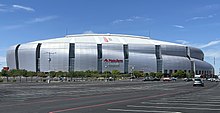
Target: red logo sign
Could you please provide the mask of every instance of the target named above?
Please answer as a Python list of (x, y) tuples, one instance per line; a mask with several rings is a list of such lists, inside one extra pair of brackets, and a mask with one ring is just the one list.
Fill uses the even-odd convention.
[(113, 40), (110, 38), (103, 37), (103, 38), (105, 42), (109, 42)]
[(115, 59), (105, 59), (104, 62), (111, 63), (123, 63), (123, 60)]
[(104, 36), (104, 41), (107, 42), (109, 42), (109, 40), (105, 37)]

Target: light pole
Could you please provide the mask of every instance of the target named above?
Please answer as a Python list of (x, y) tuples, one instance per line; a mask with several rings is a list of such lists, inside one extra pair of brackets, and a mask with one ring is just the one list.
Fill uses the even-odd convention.
[(107, 74), (108, 70), (107, 72), (108, 65), (105, 65), (106, 70), (105, 73), (106, 78), (105, 76), (105, 82), (107, 82), (108, 81), (107, 76), (108, 72)]
[(44, 54), (48, 54), (48, 64), (49, 62), (48, 66), (49, 70), (47, 71), (50, 71), (50, 67), (51, 57), (52, 54), (56, 54), (56, 52), (47, 52)]
[(129, 67), (131, 68), (131, 79), (130, 79), (132, 82), (133, 74), (134, 66)]

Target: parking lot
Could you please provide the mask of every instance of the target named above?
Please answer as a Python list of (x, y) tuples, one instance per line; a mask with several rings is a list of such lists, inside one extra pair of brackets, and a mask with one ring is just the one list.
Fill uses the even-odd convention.
[(144, 82), (140, 80), (128, 81), (116, 81), (106, 82), (102, 81), (82, 82), (77, 82), (49, 83), (51, 84), (43, 83), (4, 83), (0, 84), (1, 91), (0, 92), (1, 100), (0, 107), (0, 112), (3, 113), (129, 113), (127, 112), (138, 113), (146, 112), (155, 113), (164, 113), (168, 112), (187, 113), (197, 112), (202, 113), (202, 112), (207, 113), (214, 112), (212, 113), (220, 112), (219, 83), (217, 82), (213, 82), (205, 81), (205, 87), (193, 87), (193, 82), (186, 82), (182, 80), (172, 81), (148, 81)]

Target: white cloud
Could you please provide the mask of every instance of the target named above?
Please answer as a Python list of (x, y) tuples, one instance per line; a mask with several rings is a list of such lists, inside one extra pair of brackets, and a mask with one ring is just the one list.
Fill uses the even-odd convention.
[(95, 34), (93, 31), (89, 30), (88, 31), (84, 31), (83, 34)]
[(33, 8), (19, 5), (12, 5), (13, 8), (26, 10), (27, 11), (35, 11)]
[(124, 20), (115, 20), (111, 23), (115, 24), (126, 21)]
[(213, 57), (217, 58), (220, 58), (220, 52), (215, 50), (216, 49), (210, 49), (208, 50), (203, 50), (203, 51), (205, 55), (205, 57), (215, 58)]
[(119, 19), (115, 20), (111, 23), (116, 24), (123, 22), (130, 22), (139, 21), (137, 20), (142, 21), (149, 21), (153, 19), (137, 16), (133, 16), (133, 17), (125, 19)]
[(204, 48), (216, 45), (220, 43), (220, 40), (215, 40), (217, 41), (212, 41), (206, 44), (200, 46), (199, 48)]
[(220, 4), (210, 4), (205, 6), (201, 9), (206, 10), (215, 10), (220, 9)]
[(43, 22), (55, 19), (56, 18), (58, 17), (56, 16), (45, 16), (47, 17), (35, 18), (30, 21), (29, 21), (25, 23), (31, 24), (32, 23), (36, 23)]
[(20, 10), (31, 11), (32, 12), (36, 10), (30, 7), (27, 7), (19, 5), (12, 5), (0, 4), (0, 12), (15, 12), (16, 10)]
[(40, 18), (35, 18), (29, 21), (27, 21), (22, 24), (18, 24), (5, 26), (4, 25), (3, 29), (8, 30), (17, 29), (28, 25), (31, 24), (42, 22), (43, 22), (55, 19), (56, 18), (58, 17), (56, 16), (48, 16)]
[(217, 44), (220, 44), (220, 40), (211, 41), (205, 44), (198, 44), (194, 43), (194, 44), (184, 40), (177, 40), (175, 41), (181, 44), (187, 45), (195, 47), (202, 49), (207, 49), (214, 48), (211, 46), (220, 46), (220, 45)]
[(9, 25), (4, 27), (4, 29), (8, 30), (20, 28), (24, 26), (25, 25), (21, 25), (17, 24), (18, 25)]
[(193, 17), (189, 19), (185, 20), (188, 21), (193, 21), (198, 20), (209, 19), (214, 17), (218, 14), (214, 14), (206, 16), (201, 16)]
[(173, 25), (173, 27), (180, 28), (182, 29), (186, 27), (179, 25)]
[(176, 42), (177, 42), (184, 45), (188, 45), (190, 43), (188, 41), (182, 40), (176, 40)]

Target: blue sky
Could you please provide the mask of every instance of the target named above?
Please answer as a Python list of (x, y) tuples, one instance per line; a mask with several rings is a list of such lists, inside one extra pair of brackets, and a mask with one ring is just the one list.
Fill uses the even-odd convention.
[(107, 33), (118, 34), (116, 33), (125, 34), (149, 36), (149, 31), (151, 38), (166, 41), (194, 46), (203, 50), (205, 54), (205, 60), (214, 65), (214, 56), (216, 60), (215, 65), (216, 73), (219, 73), (220, 63), (220, 0), (0, 0), (0, 37), (1, 41), (0, 52), (0, 67), (5, 66), (6, 51), (8, 47), (20, 43), (24, 43), (38, 40), (64, 36), (66, 33), (70, 34), (93, 33)]

